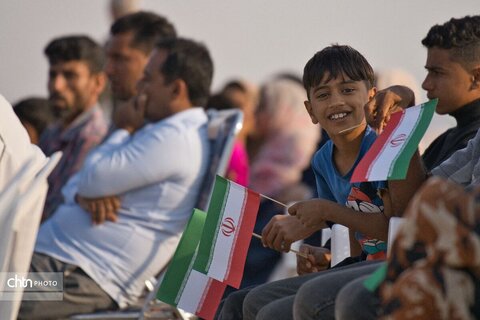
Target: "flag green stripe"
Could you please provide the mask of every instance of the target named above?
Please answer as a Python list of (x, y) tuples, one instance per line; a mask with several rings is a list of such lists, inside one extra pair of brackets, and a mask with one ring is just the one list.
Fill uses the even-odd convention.
[(177, 297), (181, 291), (190, 272), (192, 260), (201, 237), (206, 218), (206, 213), (198, 209), (194, 209), (193, 213), (189, 220), (180, 240), (171, 262), (168, 267), (157, 294), (158, 299), (169, 304), (177, 306)]
[(431, 100), (424, 104), (419, 118), (418, 119), (418, 123), (414, 131), (409, 138), (408, 142), (402, 147), (405, 149), (400, 152), (398, 158), (394, 162), (389, 174), (389, 179), (405, 179), (408, 168), (410, 161), (420, 142), (430, 123), (433, 116), (438, 99), (434, 99), (436, 100)]
[(207, 273), (211, 260), (214, 249), (212, 248), (215, 244), (216, 238), (223, 214), (224, 208), (228, 193), (229, 182), (225, 179), (217, 175), (209, 206), (204, 229), (200, 242), (198, 254), (194, 266), (195, 269), (205, 274)]

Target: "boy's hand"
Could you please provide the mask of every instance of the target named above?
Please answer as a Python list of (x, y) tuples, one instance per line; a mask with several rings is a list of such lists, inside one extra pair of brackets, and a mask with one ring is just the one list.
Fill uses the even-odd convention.
[(365, 116), (368, 124), (379, 134), (381, 133), (388, 122), (392, 113), (405, 109), (414, 105), (415, 103), (415, 96), (412, 90), (404, 86), (392, 86), (382, 90), (378, 91), (374, 97), (365, 105)]
[(296, 203), (288, 208), (288, 213), (291, 215), (296, 217), (305, 227), (317, 230), (328, 227), (326, 224), (326, 220), (328, 220), (326, 215), (328, 210), (327, 207), (330, 201), (321, 199), (314, 199), (310, 200), (302, 201)]
[(117, 128), (125, 129), (131, 133), (133, 133), (139, 129), (144, 126), (144, 121), (146, 99), (146, 95), (140, 94), (129, 101), (123, 104), (121, 104), (116, 108), (112, 117), (114, 123)]
[(308, 260), (298, 255), (297, 256), (297, 271), (298, 275), (301, 275), (309, 273), (318, 272), (327, 269), (331, 259), (331, 254), (329, 250), (325, 248), (321, 247), (316, 247), (305, 244), (302, 244), (300, 248), (300, 252), (307, 254)]
[(296, 218), (288, 215), (275, 215), (264, 228), (262, 232), (262, 242), (265, 247), (268, 247), (281, 252), (288, 252), (292, 243), (306, 238), (316, 231), (315, 229), (306, 227)]

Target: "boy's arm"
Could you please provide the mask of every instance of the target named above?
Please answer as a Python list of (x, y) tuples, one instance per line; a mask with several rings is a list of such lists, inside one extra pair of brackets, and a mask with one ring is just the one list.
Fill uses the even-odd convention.
[(288, 252), (292, 243), (306, 238), (313, 234), (318, 229), (316, 228), (307, 227), (295, 217), (288, 215), (279, 214), (272, 217), (262, 231), (262, 244), (265, 246), (281, 252)]
[(382, 132), (387, 122), (389, 121), (391, 114), (398, 111), (415, 105), (415, 96), (412, 90), (407, 87), (396, 85), (377, 92), (375, 96), (365, 105), (365, 115), (367, 123), (378, 133)]
[(319, 229), (322, 227), (322, 223), (329, 221), (343, 225), (350, 229), (378, 239), (386, 241), (388, 237), (388, 219), (385, 215), (378, 212), (358, 212), (352, 209), (328, 200), (320, 199), (313, 199), (295, 203), (289, 209), (289, 214), (297, 217), (302, 222), (305, 227)]
[(392, 213), (393, 216), (402, 216), (409, 202), (423, 183), (428, 177), (427, 172), (424, 166), (421, 158), (417, 149), (412, 157), (405, 180), (392, 180), (388, 181), (389, 189), (389, 194), (391, 199)]

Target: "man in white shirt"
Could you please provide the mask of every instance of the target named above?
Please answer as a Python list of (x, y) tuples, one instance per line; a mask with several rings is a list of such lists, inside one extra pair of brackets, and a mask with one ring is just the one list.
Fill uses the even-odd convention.
[(63, 190), (66, 202), (59, 207), (54, 216), (40, 227), (30, 271), (64, 272), (64, 301), (23, 301), (19, 319), (47, 319), (67, 317), (72, 314), (123, 307), (137, 300), (143, 289), (144, 281), (157, 274), (172, 257), (180, 236), (196, 202), (209, 160), (209, 147), (206, 128), (207, 117), (201, 107), (207, 100), (213, 72), (213, 64), (207, 49), (202, 45), (187, 39), (170, 39), (159, 42), (152, 54), (138, 85), (139, 95), (117, 120), (117, 130), (101, 145), (90, 154), (81, 170), (71, 179)]

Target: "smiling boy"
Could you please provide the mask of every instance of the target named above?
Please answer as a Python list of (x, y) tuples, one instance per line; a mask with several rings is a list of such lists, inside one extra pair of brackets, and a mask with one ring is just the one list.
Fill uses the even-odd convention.
[[(318, 230), (333, 222), (344, 225), (355, 231), (355, 237), (351, 237), (352, 256), (358, 256), (354, 261), (363, 260), (367, 255), (371, 258), (383, 258), (385, 253), (389, 214), (401, 212), (410, 195), (395, 184), (396, 191), (391, 202), (383, 202), (378, 193), (388, 185), (385, 181), (350, 184), (350, 177), (357, 164), (376, 139), (376, 134), (365, 122), (364, 106), (375, 94), (376, 90), (373, 86), (374, 75), (372, 68), (364, 57), (356, 50), (348, 46), (332, 45), (316, 53), (305, 66), (303, 80), (308, 99), (305, 105), (313, 123), (321, 125), (331, 138), (315, 155), (312, 162), (317, 184), (318, 198), (296, 203), (289, 208), (290, 216), (279, 215), (273, 218), (261, 233), (264, 245), (280, 251), (288, 251), (291, 242), (298, 240), (313, 230)], [(309, 259), (299, 258), (297, 269), (309, 274), (273, 282), (231, 294), (224, 303), (217, 319), (291, 319), (294, 314), (296, 318), (310, 315), (299, 314), (294, 306), (295, 297), (312, 282), (316, 282), (314, 287), (323, 289), (313, 293), (308, 303), (317, 317), (320, 313), (327, 318), (333, 318), (334, 298), (344, 283), (358, 276), (359, 271), (348, 266), (317, 272), (326, 269), (328, 263), (324, 257), (328, 254), (327, 248), (303, 247), (303, 252), (309, 254)], [(363, 267), (361, 272), (369, 272), (375, 268), (368, 260), (365, 264), (354, 263)]]

